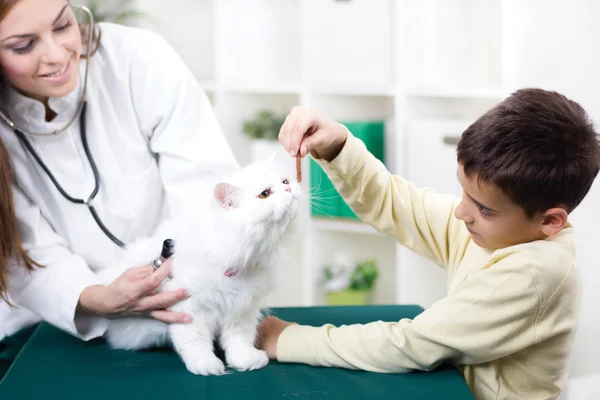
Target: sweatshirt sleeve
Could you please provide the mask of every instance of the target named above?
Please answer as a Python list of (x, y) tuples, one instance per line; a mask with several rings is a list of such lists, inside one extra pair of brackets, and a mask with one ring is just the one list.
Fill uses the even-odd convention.
[(364, 325), (349, 325), (337, 327), (328, 324), (320, 327), (292, 325), (285, 329), (278, 340), (277, 351), (278, 360), (282, 362), (294, 362), (320, 366), (340, 367), (380, 372), (407, 372), (413, 370), (431, 370), (446, 360), (462, 365), (487, 362), (513, 353), (537, 343), (536, 324), (540, 309), (540, 295), (526, 265), (510, 262), (506, 259), (488, 268), (472, 274), (446, 297), (419, 315), (414, 320), (404, 319), (394, 322), (374, 322)]
[(460, 257), (469, 240), (468, 233), (461, 222), (454, 217), (454, 210), (457, 199), (452, 195), (439, 194), (429, 188), (419, 189), (412, 183), (390, 173), (383, 164), (368, 151), (363, 142), (356, 138), (349, 132), (347, 140), (340, 154), (331, 163), (321, 160), (316, 161), (322, 166), (340, 194), (359, 217), (383, 234), (394, 236), (399, 243), (411, 250), (447, 268), (460, 261)]

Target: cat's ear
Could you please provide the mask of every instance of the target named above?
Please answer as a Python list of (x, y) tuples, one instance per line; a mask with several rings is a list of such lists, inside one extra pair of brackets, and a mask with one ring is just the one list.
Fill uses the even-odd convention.
[(274, 163), (276, 159), (277, 152), (275, 150), (268, 159), (267, 161), (270, 163)]
[(220, 183), (216, 185), (214, 194), (216, 199), (224, 209), (230, 209), (234, 208), (235, 202), (234, 204), (235, 198), (236, 189), (233, 185), (226, 183)]

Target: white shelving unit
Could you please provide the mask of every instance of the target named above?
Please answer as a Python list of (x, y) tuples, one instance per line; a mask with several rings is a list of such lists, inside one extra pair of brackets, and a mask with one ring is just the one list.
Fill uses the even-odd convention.
[[(532, 85), (557, 90), (580, 101), (596, 122), (600, 121), (600, 105), (597, 95), (600, 84), (595, 68), (600, 60), (593, 48), (600, 29), (596, 21), (600, 6), (596, 0), (565, 2), (561, 0), (326, 0), (181, 0), (170, 2), (167, 10), (164, 0), (138, 0), (139, 7), (155, 16), (149, 27), (162, 33), (190, 66), (213, 102), (220, 122), (241, 164), (250, 161), (249, 141), (241, 134), (242, 121), (264, 106), (285, 112), (298, 104), (339, 119), (385, 118), (389, 123), (386, 135), (386, 158), (389, 169), (421, 185), (460, 195), (455, 173), (453, 137), (459, 135), (468, 124), (516, 88)], [(278, 285), (271, 298), (271, 305), (313, 305), (324, 301), (316, 285), (321, 267), (338, 250), (351, 249), (357, 257), (378, 257), (382, 269), (375, 297), (377, 303), (415, 303), (427, 306), (445, 294), (445, 273), (437, 267), (397, 246), (392, 238), (382, 236), (368, 226), (354, 222), (311, 219), (308, 204), (303, 208), (301, 236), (290, 249), (287, 263), (277, 271)], [(596, 183), (585, 201), (572, 216), (578, 230), (579, 255), (585, 282), (597, 282), (600, 277), (596, 264), (599, 256), (595, 239), (600, 219), (596, 204), (600, 201), (600, 186)], [(584, 297), (580, 342), (574, 355), (573, 372), (582, 377), (595, 371), (600, 352), (593, 344), (600, 331), (594, 306), (600, 299), (594, 287), (588, 287)], [(306, 190), (308, 163), (303, 163)]]
[[(386, 119), (386, 164), (389, 169), (420, 184), (461, 194), (455, 175), (454, 146), (443, 142), (443, 136), (459, 135), (467, 124), (503, 97), (501, 61), (502, 1), (482, 3), (476, 0), (401, 0), (181, 0), (173, 3), (173, 9), (165, 16), (162, 0), (143, 0), (138, 4), (157, 18), (150, 27), (164, 34), (192, 69), (211, 98), (221, 124), (236, 155), (242, 164), (250, 162), (249, 141), (241, 132), (242, 122), (261, 107), (286, 112), (296, 105), (307, 107), (336, 119)], [(317, 285), (321, 267), (328, 262), (336, 251), (351, 251), (356, 258), (376, 257), (382, 267), (374, 299), (376, 303), (417, 303), (427, 307), (445, 293), (445, 274), (441, 269), (410, 253), (360, 221), (311, 219), (309, 203), (304, 205), (302, 217), (302, 233), (290, 250), (287, 265), (277, 272), (278, 287), (271, 298), (272, 305), (310, 305), (323, 303), (323, 296)], [(305, 189), (308, 194), (308, 164), (303, 164)]]

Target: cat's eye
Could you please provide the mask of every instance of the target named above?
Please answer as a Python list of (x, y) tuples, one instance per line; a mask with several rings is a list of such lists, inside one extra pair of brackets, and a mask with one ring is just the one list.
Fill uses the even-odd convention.
[(270, 189), (266, 189), (257, 196), (261, 199), (265, 199), (268, 198), (271, 194), (272, 193)]
[(286, 185), (290, 184), (289, 183), (288, 179), (284, 179), (282, 183)]

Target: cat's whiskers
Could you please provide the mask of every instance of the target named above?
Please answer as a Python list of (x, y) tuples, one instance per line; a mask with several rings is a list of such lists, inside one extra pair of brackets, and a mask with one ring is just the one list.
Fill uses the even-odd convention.
[(334, 219), (338, 217), (337, 216), (330, 214), (324, 210), (319, 206), (317, 205), (315, 205), (315, 208), (326, 217)]

